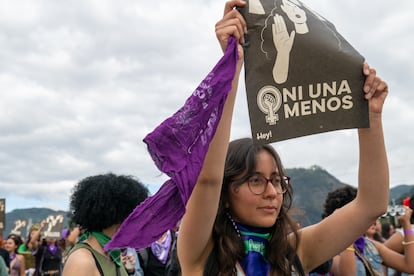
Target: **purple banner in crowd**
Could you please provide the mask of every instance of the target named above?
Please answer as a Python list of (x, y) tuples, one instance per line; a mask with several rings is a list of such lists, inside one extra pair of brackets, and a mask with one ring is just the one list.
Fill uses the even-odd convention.
[(237, 41), (231, 37), (225, 54), (189, 98), (181, 109), (172, 116), (166, 120), (144, 139), (152, 158), (159, 169), (170, 177), (161, 187), (157, 193), (144, 201), (129, 215), (113, 238), (104, 248), (108, 249), (129, 247), (136, 248), (144, 248), (160, 237), (166, 230), (175, 228), (185, 211), (186, 204), (191, 194), (200, 172), (211, 140), (216, 130), (235, 73), (237, 58)]

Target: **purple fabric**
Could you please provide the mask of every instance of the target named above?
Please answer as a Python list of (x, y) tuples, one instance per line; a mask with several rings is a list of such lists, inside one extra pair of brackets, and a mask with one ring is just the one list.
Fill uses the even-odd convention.
[(47, 246), (47, 250), (53, 255), (56, 254), (57, 250), (58, 249), (56, 245), (52, 244), (48, 244)]
[[(354, 243), (354, 245), (358, 248), (362, 255), (364, 255), (365, 239), (364, 235), (363, 237), (362, 235), (361, 237), (357, 239)], [(358, 255), (357, 257), (360, 259), (360, 258)]]
[(70, 230), (66, 228), (64, 228), (61, 232), (61, 237), (62, 239), (66, 239), (70, 232)]
[(172, 235), (170, 230), (168, 230), (164, 239), (160, 243), (158, 240), (153, 242), (151, 245), (151, 250), (154, 255), (162, 264), (166, 264), (168, 257), (172, 244)]
[(230, 37), (228, 46), (224, 55), (212, 70), (188, 99), (183, 107), (177, 111), (174, 115), (167, 119), (152, 132), (145, 137), (144, 142), (148, 145), (148, 150), (157, 167), (170, 177), (161, 187), (156, 194), (148, 198), (134, 209), (104, 249), (110, 249), (127, 247), (140, 248), (146, 247), (159, 238), (166, 230), (175, 228), (185, 211), (186, 204), (191, 194), (201, 169), (210, 142), (215, 132), (222, 113), (224, 104), (231, 87), (232, 80), (234, 76), (237, 60), (237, 42), (234, 37)]

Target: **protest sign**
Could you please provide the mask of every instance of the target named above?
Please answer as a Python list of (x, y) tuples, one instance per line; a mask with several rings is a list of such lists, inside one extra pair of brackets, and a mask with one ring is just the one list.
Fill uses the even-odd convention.
[(55, 238), (57, 239), (61, 237), (61, 233), (63, 229), (64, 221), (64, 215), (63, 213), (61, 214), (50, 215), (45, 219), (45, 223), (43, 228), (42, 229), (43, 234), (42, 236), (46, 238)]
[(4, 231), (6, 222), (5, 209), (6, 200), (4, 198), (0, 198), (0, 235)]
[(362, 71), (363, 58), (337, 31), (334, 25), (298, 0), (249, 0), (246, 6), (239, 10), (246, 20), (248, 30), (244, 47), (245, 53), (245, 78), (250, 120), (253, 140), (259, 143), (269, 143), (307, 135), (341, 129), (369, 127), (368, 103), (365, 99), (362, 89), (365, 78)]
[(13, 222), (13, 227), (10, 232), (11, 234), (15, 234), (20, 236), (22, 237), (26, 236), (27, 229), (28, 225), (28, 220), (26, 219), (18, 219)]

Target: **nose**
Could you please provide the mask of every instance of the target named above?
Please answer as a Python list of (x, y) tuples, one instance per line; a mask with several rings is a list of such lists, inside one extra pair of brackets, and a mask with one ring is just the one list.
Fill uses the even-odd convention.
[(270, 179), (266, 179), (266, 188), (264, 193), (266, 196), (270, 196), (269, 195), (273, 197), (276, 197), (278, 194), (277, 188), (274, 186), (273, 185)]

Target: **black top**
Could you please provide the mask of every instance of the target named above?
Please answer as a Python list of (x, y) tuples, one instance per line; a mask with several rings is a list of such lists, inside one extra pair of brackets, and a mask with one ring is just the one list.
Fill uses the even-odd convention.
[(8, 251), (3, 248), (0, 248), (0, 256), (4, 259), (5, 263), (8, 268), (10, 267), (10, 260)]

